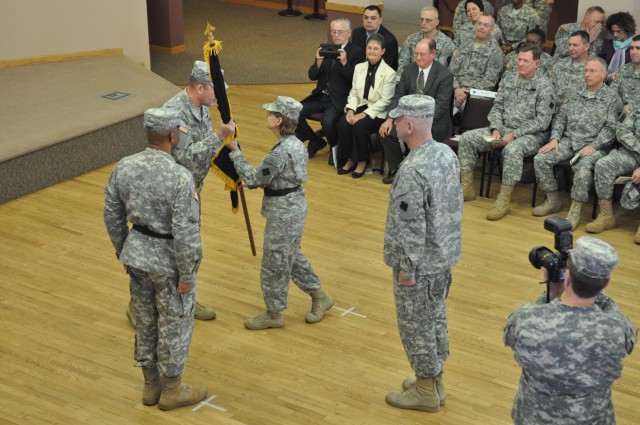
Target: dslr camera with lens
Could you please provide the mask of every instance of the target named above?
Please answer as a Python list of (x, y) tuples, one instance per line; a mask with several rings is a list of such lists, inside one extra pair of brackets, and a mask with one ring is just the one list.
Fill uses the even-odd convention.
[(555, 252), (546, 247), (542, 246), (534, 247), (529, 254), (529, 259), (532, 265), (539, 270), (543, 266), (548, 272), (547, 284), (550, 282), (562, 282), (564, 279), (564, 271), (566, 267), (566, 262), (568, 258), (569, 252), (573, 247), (573, 240), (570, 222), (560, 217), (552, 217), (544, 219), (544, 229), (553, 232), (555, 236)]

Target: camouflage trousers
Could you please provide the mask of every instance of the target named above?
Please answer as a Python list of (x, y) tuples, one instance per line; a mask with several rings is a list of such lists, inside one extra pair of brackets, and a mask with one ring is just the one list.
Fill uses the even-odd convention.
[(195, 305), (196, 283), (188, 294), (177, 295), (178, 278), (155, 275), (129, 266), (131, 300), (137, 320), (134, 356), (137, 367), (152, 367), (156, 365), (162, 374), (169, 377), (181, 376), (184, 370), (190, 347), (193, 329)]
[(263, 255), (260, 277), (262, 290), (266, 307), (268, 311), (280, 312), (286, 309), (289, 284), (289, 280), (293, 280), (296, 285), (305, 292), (310, 294), (320, 288), (320, 282), (318, 277), (314, 272), (307, 258), (300, 250), (301, 239), (303, 234), (306, 217), (296, 217), (280, 219), (267, 219), (264, 232)]
[[(559, 140), (559, 149), (557, 154), (553, 151), (537, 154), (534, 159), (534, 170), (540, 187), (545, 193), (556, 192), (558, 189), (558, 184), (554, 175), (553, 167), (562, 160), (571, 159), (577, 151), (568, 140), (565, 141)], [(572, 200), (582, 203), (588, 202), (589, 196), (589, 191), (593, 182), (593, 170), (596, 162), (608, 153), (603, 150), (598, 150), (591, 155), (582, 157), (572, 166), (573, 174), (573, 184), (571, 190), (571, 196)]]
[(416, 375), (423, 377), (434, 377), (440, 373), (449, 354), (449, 349), (447, 329), (446, 301), (451, 283), (451, 271), (428, 275), (416, 275), (416, 284), (411, 286), (401, 285), (398, 281), (399, 269), (393, 269), (394, 294), (400, 337), (411, 366)]
[(599, 199), (604, 200), (611, 200), (613, 197), (614, 186), (613, 182), (619, 176), (633, 171), (640, 166), (640, 162), (629, 150), (622, 148), (611, 151), (608, 155), (597, 161), (595, 165), (594, 174), (595, 189)]
[[(536, 135), (524, 135), (507, 144), (502, 150), (503, 166), (502, 184), (508, 186), (514, 186), (522, 178), (523, 164), (524, 158), (535, 155), (537, 151), (543, 143), (544, 137)], [(467, 131), (461, 135), (458, 150), (461, 172), (466, 173), (472, 173), (478, 158), (478, 152), (488, 152), (494, 149), (492, 144), (485, 141), (482, 136), (490, 136), (491, 132), (489, 128), (484, 128)], [(510, 132), (508, 129), (505, 134)]]

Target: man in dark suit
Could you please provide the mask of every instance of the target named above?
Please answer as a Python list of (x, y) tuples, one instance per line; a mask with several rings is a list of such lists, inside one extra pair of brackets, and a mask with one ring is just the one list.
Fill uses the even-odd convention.
[[(389, 106), (389, 110), (397, 107), (400, 97), (411, 94), (425, 94), (435, 99), (435, 112), (432, 129), (433, 139), (440, 142), (452, 135), (452, 123), (451, 118), (453, 91), (453, 75), (445, 66), (434, 60), (436, 53), (436, 45), (434, 39), (424, 38), (416, 44), (414, 56), (416, 60), (404, 67), (400, 80), (397, 84), (394, 97)], [(388, 118), (380, 127), (379, 133), (384, 151), (385, 159), (388, 164), (388, 175), (383, 179), (383, 183), (388, 184), (392, 183), (403, 156), (402, 149), (394, 127), (392, 118)]]
[(308, 117), (316, 113), (322, 113), (321, 125), (328, 142), (332, 146), (336, 146), (338, 142), (337, 124), (344, 111), (348, 95), (351, 88), (354, 69), (356, 64), (365, 60), (364, 51), (359, 47), (348, 41), (351, 35), (351, 21), (345, 18), (335, 18), (330, 25), (332, 42), (340, 46), (338, 59), (326, 59), (320, 55), (320, 48), (316, 52), (316, 59), (309, 69), (308, 73), (310, 80), (317, 81), (317, 85), (309, 96), (302, 100), (303, 107), (296, 131), (296, 137), (302, 141), (309, 140), (308, 150), (309, 158), (315, 156), (316, 152), (325, 147), (327, 143), (319, 135), (314, 132), (306, 121)]
[(363, 17), (363, 26), (353, 30), (352, 41), (353, 44), (365, 50), (369, 36), (373, 34), (383, 35), (384, 43), (382, 47), (386, 50), (382, 57), (386, 64), (397, 70), (398, 66), (398, 43), (396, 37), (387, 29), (382, 24), (382, 11), (377, 5), (370, 5), (364, 8)]

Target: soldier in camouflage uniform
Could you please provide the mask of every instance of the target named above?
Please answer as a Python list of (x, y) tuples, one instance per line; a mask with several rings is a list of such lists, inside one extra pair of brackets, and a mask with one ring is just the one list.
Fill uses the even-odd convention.
[(459, 47), (454, 51), (449, 69), (454, 76), (454, 108), (462, 109), (467, 96), (471, 88), (493, 91), (498, 84), (504, 63), (504, 55), (498, 44), (490, 38), (494, 25), (494, 17), (483, 15), (477, 20), (475, 42)]
[[(546, 40), (544, 31), (536, 28), (528, 31), (527, 34), (525, 43), (535, 45), (543, 49)], [(518, 54), (518, 50), (516, 49), (505, 56), (505, 64), (502, 78), (504, 79), (507, 74), (517, 72)], [(540, 64), (536, 72), (546, 75), (554, 62), (552, 56), (542, 50), (540, 58)]]
[(618, 71), (613, 73), (611, 77), (611, 87), (618, 92), (624, 104), (624, 109), (627, 114), (640, 110), (640, 35), (635, 35), (629, 47), (631, 62), (624, 65), (618, 69)]
[(452, 40), (440, 31), (438, 29), (439, 22), (437, 9), (431, 6), (427, 6), (422, 9), (420, 15), (420, 31), (409, 35), (400, 51), (398, 63), (397, 78), (399, 79), (405, 66), (411, 63), (415, 62), (414, 56), (416, 43), (424, 38), (429, 38), (435, 40), (437, 48), (435, 60), (445, 66), (448, 66), (455, 46)]
[[(626, 184), (623, 190), (621, 199), (620, 200), (620, 204), (626, 209), (632, 210), (640, 207), (640, 167), (634, 170), (631, 176), (631, 181)], [(635, 235), (634, 240), (635, 244), (640, 244), (640, 226), (639, 226)]]
[(563, 160), (571, 159), (577, 154), (580, 158), (572, 165), (574, 176), (571, 197), (573, 201), (569, 212), (566, 218), (575, 230), (579, 223), (582, 204), (588, 201), (590, 188), (593, 181), (593, 169), (596, 162), (607, 154), (615, 136), (616, 122), (622, 110), (622, 103), (616, 92), (604, 84), (607, 73), (607, 63), (601, 58), (594, 58), (589, 60), (585, 67), (584, 77), (585, 85), (581, 90), (571, 95), (567, 103), (561, 105), (553, 124), (549, 143), (542, 147), (534, 159), (535, 175), (546, 195), (545, 203), (533, 209), (533, 216), (543, 216), (561, 211), (562, 207), (557, 190), (558, 185), (553, 172), (554, 165)]
[[(640, 111), (635, 111), (631, 114), (622, 116), (616, 127), (616, 137), (621, 147), (613, 150), (606, 156), (596, 162), (594, 173), (594, 180), (600, 208), (597, 218), (586, 226), (586, 230), (591, 233), (597, 233), (614, 228), (616, 224), (612, 209), (612, 202), (615, 180), (618, 176), (629, 173), (640, 167)], [(640, 227), (636, 236), (636, 242), (640, 244)]]
[(512, 0), (512, 4), (508, 5), (501, 9), (497, 19), (497, 25), (502, 31), (502, 48), (505, 54), (514, 50), (517, 45), (525, 40), (528, 31), (540, 26), (538, 14), (531, 6), (524, 4), (524, 0)]
[(398, 136), (408, 144), (410, 153), (401, 165), (390, 192), (384, 243), (384, 262), (393, 269), (393, 286), (400, 336), (415, 376), (405, 379), (402, 384), (404, 391), (387, 393), (386, 403), (400, 408), (436, 412), (445, 404), (446, 395), (443, 379), (443, 366), (449, 354), (447, 333), (446, 300), (451, 282), (451, 268), (459, 261), (461, 254), (461, 225), (463, 206), (462, 194), (458, 179), (459, 168), (455, 153), (447, 146), (436, 142), (431, 135), (431, 127), (435, 110), (435, 100), (427, 95), (414, 94), (401, 97), (397, 108), (390, 111), (389, 116), (395, 119)]
[(575, 32), (581, 30), (586, 32), (589, 36), (589, 56), (596, 56), (601, 52), (604, 41), (603, 35), (604, 35), (605, 12), (600, 6), (594, 6), (587, 9), (582, 22), (570, 23), (564, 24), (559, 27), (556, 33), (554, 41), (555, 47), (554, 58), (558, 59), (569, 55), (568, 48), (568, 41), (570, 36)]
[[(458, 29), (468, 22), (469, 22), (469, 18), (467, 14), (466, 4), (468, 0), (461, 0), (455, 9), (453, 20), (453, 31), (455, 35), (458, 31)], [(481, 11), (489, 15), (495, 16), (495, 11), (494, 7), (491, 3), (486, 0), (481, 0), (482, 7)]]
[(519, 388), (512, 408), (512, 419), (516, 425), (534, 424), (539, 425), (575, 424), (612, 425), (616, 423), (611, 394), (612, 383), (621, 375), (624, 357), (631, 353), (637, 341), (637, 332), (631, 321), (622, 315), (615, 302), (601, 290), (610, 283), (610, 274), (620, 261), (613, 247), (604, 242), (592, 237), (585, 236), (577, 239), (568, 261), (562, 295), (548, 303), (524, 304), (508, 318), (504, 332), (504, 343), (513, 349), (515, 359), (522, 368)]
[(274, 134), (278, 141), (256, 169), (251, 166), (237, 147), (237, 141), (227, 144), (232, 151), (230, 156), (238, 173), (248, 188), (264, 188), (264, 195), (261, 213), (267, 220), (264, 232), (263, 259), (260, 278), (266, 309), (264, 314), (245, 320), (245, 327), (254, 330), (283, 327), (289, 282), (291, 280), (312, 298), (312, 308), (305, 318), (306, 323), (316, 323), (322, 320), (325, 313), (333, 306), (334, 302), (330, 295), (321, 289), (319, 277), (314, 273), (308, 260), (300, 250), (307, 210), (304, 189), (302, 185), (307, 179), (306, 167), (308, 159), (308, 154), (302, 142), (294, 136), (302, 104), (289, 97), (280, 96), (273, 102), (262, 106), (268, 111), (266, 121), (267, 126)]
[[(166, 108), (152, 108), (144, 113), (144, 125), (147, 132), (148, 146), (146, 151), (121, 159), (111, 174), (106, 190), (104, 220), (119, 261), (123, 263), (130, 277), (130, 292), (135, 315), (138, 319), (134, 356), (137, 366), (142, 368), (145, 381), (142, 400), (145, 405), (159, 404), (160, 409), (168, 410), (198, 402), (206, 397), (207, 391), (203, 386), (191, 387), (181, 382), (191, 342), (195, 308), (196, 274), (201, 258), (199, 201), (194, 189), (193, 177), (186, 169), (176, 163), (171, 154), (179, 142), (178, 129), (180, 121), (177, 111)], [(131, 231), (127, 222), (134, 224)]]
[[(462, 46), (473, 42), (476, 36), (476, 26), (479, 18), (484, 15), (493, 17), (494, 15), (487, 12), (483, 4), (480, 0), (469, 0), (465, 3), (466, 13), (468, 18), (466, 22), (454, 29), (454, 41), (457, 46)], [(494, 24), (491, 35), (494, 40), (500, 45), (502, 38), (502, 33), (500, 27)]]
[(584, 79), (584, 68), (589, 58), (589, 49), (588, 34), (583, 31), (577, 31), (571, 35), (568, 42), (569, 46), (569, 57), (559, 58), (553, 64), (547, 74), (553, 85), (559, 105), (567, 101), (570, 95), (578, 91), (583, 87)]
[[(524, 158), (535, 154), (546, 139), (555, 108), (555, 100), (552, 85), (544, 75), (537, 72), (541, 50), (538, 46), (526, 45), (520, 48), (518, 74), (511, 74), (502, 80), (493, 106), (488, 116), (490, 127), (467, 131), (461, 136), (458, 151), (461, 170), (461, 179), (465, 202), (476, 198), (473, 180), (473, 173), (479, 152), (487, 152), (497, 148), (504, 147), (502, 154), (504, 164), (501, 190), (494, 206), (487, 214), (487, 220), (499, 220), (510, 211), (510, 197), (514, 186), (521, 179)], [(487, 136), (499, 141), (489, 143), (483, 138)]]
[[(235, 123), (232, 121), (226, 125), (221, 122), (218, 130), (214, 133), (212, 129), (212, 122), (209, 108), (215, 104), (216, 100), (207, 64), (202, 61), (195, 61), (189, 80), (189, 84), (186, 89), (177, 94), (165, 103), (163, 107), (170, 107), (178, 110), (183, 124), (188, 132), (188, 137), (181, 137), (181, 142), (172, 154), (178, 163), (188, 169), (193, 175), (197, 192), (200, 197), (203, 188), (204, 180), (210, 169), (212, 158), (222, 145), (224, 137), (233, 134), (235, 129)], [(215, 309), (196, 303), (195, 318), (201, 320), (210, 320), (215, 319), (216, 315)]]

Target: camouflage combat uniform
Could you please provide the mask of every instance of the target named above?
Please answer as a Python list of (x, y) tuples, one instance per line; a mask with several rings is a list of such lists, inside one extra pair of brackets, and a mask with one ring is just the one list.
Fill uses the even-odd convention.
[(574, 178), (570, 197), (575, 201), (582, 203), (587, 202), (589, 197), (589, 190), (593, 181), (593, 167), (598, 160), (606, 155), (608, 149), (614, 138), (617, 120), (622, 110), (622, 102), (614, 90), (605, 85), (595, 93), (590, 92), (584, 85), (579, 92), (573, 94), (565, 104), (561, 105), (552, 127), (550, 139), (555, 139), (559, 141), (558, 154), (553, 151), (537, 154), (534, 159), (534, 169), (541, 188), (546, 193), (557, 191), (558, 185), (553, 173), (553, 166), (562, 160), (571, 159), (582, 147), (591, 146), (597, 150), (590, 155), (581, 157), (573, 166)]
[(619, 68), (617, 72), (613, 73), (611, 77), (611, 84), (610, 86), (616, 90), (621, 98), (627, 112), (636, 111), (640, 110), (640, 70), (632, 63), (628, 63)]
[(493, 106), (488, 116), (490, 127), (468, 131), (461, 135), (458, 153), (462, 173), (472, 173), (478, 157), (478, 152), (486, 152), (493, 149), (492, 144), (485, 141), (482, 137), (491, 135), (493, 129), (499, 130), (502, 136), (510, 133), (514, 134), (515, 139), (504, 147), (502, 154), (503, 158), (503, 169), (502, 184), (506, 186), (514, 186), (521, 178), (524, 158), (535, 154), (548, 135), (548, 130), (555, 108), (555, 99), (552, 86), (548, 79), (543, 75), (539, 73), (527, 80), (516, 73), (508, 76), (502, 80)]
[[(393, 268), (394, 292), (400, 336), (412, 368), (419, 377), (434, 377), (440, 373), (449, 353), (448, 346), (446, 308), (445, 302), (451, 282), (451, 268), (459, 261), (461, 253), (461, 221), (463, 206), (462, 194), (459, 181), (459, 166), (455, 155), (449, 147), (431, 140), (411, 150), (399, 169), (390, 192), (384, 244), (384, 262)], [(416, 285), (408, 286), (399, 284), (398, 277), (400, 271), (409, 279), (416, 278)]]
[(586, 65), (589, 60), (588, 58), (583, 62), (578, 62), (574, 61), (569, 57), (557, 59), (552, 65), (547, 74), (547, 76), (553, 84), (556, 97), (559, 106), (567, 101), (570, 95), (580, 90), (584, 87), (584, 70)]
[[(182, 375), (188, 354), (192, 335), (195, 306), (196, 274), (202, 254), (199, 230), (199, 205), (194, 190), (193, 178), (187, 170), (176, 163), (171, 155), (157, 149), (148, 148), (143, 152), (124, 158), (116, 166), (107, 184), (104, 217), (107, 229), (120, 261), (129, 267), (131, 298), (137, 320), (135, 350), (134, 356), (137, 366), (152, 368), (156, 366), (164, 376), (175, 377)], [(193, 284), (191, 292), (181, 295), (177, 294), (178, 281)], [(157, 234), (152, 236), (135, 229), (129, 231), (127, 221)]]
[(181, 142), (172, 154), (178, 163), (188, 169), (193, 174), (197, 193), (200, 194), (203, 188), (204, 180), (208, 173), (211, 165), (211, 161), (218, 149), (222, 146), (223, 142), (212, 130), (211, 115), (207, 106), (196, 107), (191, 100), (185, 89), (166, 102), (163, 106), (178, 110), (183, 124), (188, 128), (189, 138), (181, 137)]
[(550, 15), (552, 11), (552, 5), (548, 5), (545, 0), (525, 0), (523, 4), (530, 6), (535, 10), (537, 14), (539, 19), (540, 27), (545, 33), (548, 37), (548, 26)]
[(556, 424), (565, 423), (591, 425), (615, 425), (615, 416), (611, 395), (612, 382), (621, 375), (623, 358), (632, 351), (636, 341), (629, 322), (620, 312), (615, 302), (602, 292), (597, 296), (595, 305), (588, 307), (574, 307), (561, 303), (559, 298), (547, 304), (525, 304), (509, 317), (504, 332), (504, 343), (514, 350), (515, 359), (522, 368), (520, 383), (512, 411), (512, 417), (516, 425), (535, 424)]
[[(466, 0), (463, 0), (456, 6), (453, 19), (453, 31), (455, 35), (459, 28), (465, 24), (465, 23), (470, 22), (466, 12), (465, 6)], [(490, 15), (495, 16), (495, 12), (494, 7), (491, 3), (486, 0), (482, 0), (484, 8), (484, 13)]]
[[(554, 59), (568, 57), (568, 43), (571, 34), (576, 31), (582, 30), (580, 21), (573, 23), (562, 24), (558, 29), (554, 38), (555, 46)], [(603, 28), (597, 39), (590, 43), (589, 52), (589, 57), (598, 56), (602, 49), (604, 39), (605, 29)]]
[(616, 138), (622, 147), (613, 150), (605, 157), (596, 162), (594, 172), (594, 182), (597, 195), (600, 200), (611, 200), (613, 197), (614, 186), (613, 182), (618, 176), (632, 172), (640, 166), (640, 111), (636, 111), (626, 117), (622, 122), (618, 122), (616, 128)]
[(538, 14), (531, 6), (524, 4), (520, 9), (516, 9), (511, 5), (507, 5), (501, 9), (497, 19), (497, 24), (502, 31), (502, 37), (504, 44), (508, 45), (515, 49), (516, 45), (526, 40), (527, 31), (540, 25)]
[[(302, 254), (300, 247), (307, 211), (304, 189), (301, 185), (308, 179), (306, 169), (308, 154), (302, 142), (294, 136), (286, 136), (281, 139), (264, 158), (257, 168), (253, 168), (238, 149), (231, 152), (230, 157), (234, 161), (234, 166), (246, 186), (252, 188), (259, 187), (265, 189), (261, 213), (267, 220), (264, 231), (263, 254), (261, 274), (261, 285), (267, 310), (271, 312), (281, 312), (286, 308), (289, 280), (291, 280), (306, 293), (310, 294), (320, 288), (319, 278), (313, 271), (308, 259)], [(282, 194), (288, 190), (292, 192)]]
[[(506, 75), (513, 73), (517, 73), (518, 55), (516, 51), (512, 51), (505, 56), (504, 72), (502, 78), (504, 79)], [(541, 74), (546, 75), (551, 68), (554, 62), (553, 57), (547, 53), (543, 51), (541, 54), (540, 63), (538, 67), (537, 73)]]
[[(475, 26), (471, 21), (467, 21), (467, 22), (460, 26), (455, 35), (454, 42), (456, 46), (464, 46), (473, 42), (476, 36)], [(492, 40), (499, 46), (503, 36), (501, 29), (496, 25), (494, 25), (494, 29), (491, 36)]]
[[(420, 31), (409, 35), (399, 53), (398, 68), (396, 75), (401, 77), (404, 66), (416, 61), (414, 56), (416, 44), (425, 37), (424, 32)], [(436, 45), (436, 54), (434, 59), (443, 65), (448, 66), (452, 56), (455, 46), (452, 40), (440, 31), (439, 30), (434, 38)]]
[(449, 69), (454, 76), (454, 89), (462, 87), (493, 91), (498, 84), (502, 70), (504, 61), (504, 54), (497, 43), (491, 39), (489, 42), (477, 44), (472, 42), (466, 45), (455, 48)]

